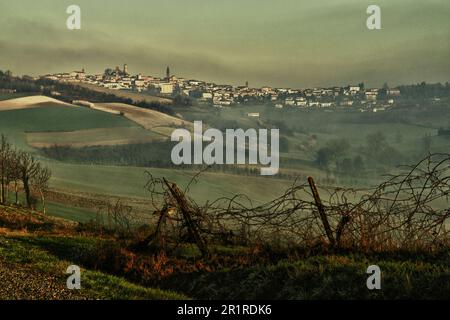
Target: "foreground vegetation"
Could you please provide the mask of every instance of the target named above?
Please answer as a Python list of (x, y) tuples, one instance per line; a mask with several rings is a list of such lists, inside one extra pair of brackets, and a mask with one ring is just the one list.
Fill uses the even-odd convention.
[[(323, 248), (295, 248), (285, 249), (260, 245), (242, 246), (231, 245), (214, 247), (211, 256), (205, 259), (194, 245), (183, 244), (169, 254), (149, 249), (142, 251), (132, 247), (136, 239), (120, 237), (104, 229), (92, 228), (92, 224), (77, 224), (44, 216), (40, 214), (17, 208), (0, 207), (0, 260), (18, 268), (25, 268), (30, 272), (38, 272), (44, 280), (47, 274), (63, 287), (67, 278), (65, 271), (70, 264), (82, 266), (82, 289), (76, 296), (60, 297), (71, 299), (176, 299), (190, 297), (201, 299), (447, 299), (450, 295), (450, 287), (444, 284), (450, 283), (450, 251), (429, 253), (425, 252), (398, 251), (371, 253), (340, 251), (330, 251)], [(382, 269), (382, 289), (370, 291), (366, 288), (367, 266), (377, 264)]]
[[(57, 239), (63, 243), (73, 243), (79, 247), (83, 242), (83, 238), (70, 238), (73, 225), (62, 220), (55, 220), (39, 214), (21, 209), (0, 206), (0, 263), (6, 263), (11, 269), (21, 270), (30, 275), (24, 280), (28, 281), (23, 288), (23, 292), (17, 292), (23, 284), (18, 282), (16, 287), (6, 288), (11, 291), (0, 290), (0, 299), (10, 299), (15, 296), (25, 299), (42, 299), (43, 297), (55, 299), (156, 299), (160, 300), (173, 299), (186, 299), (186, 296), (167, 291), (143, 287), (132, 283), (122, 278), (96, 270), (82, 269), (82, 291), (62, 295), (62, 292), (66, 291), (67, 267), (77, 263), (69, 257), (64, 260), (51, 253), (45, 246), (37, 245), (43, 239)], [(49, 238), (43, 238), (39, 235), (43, 232), (47, 233)], [(52, 232), (59, 234), (59, 238), (53, 238)], [(93, 238), (84, 238), (86, 242), (96, 240)], [(47, 296), (54, 290), (55, 296), (51, 297)], [(36, 290), (28, 290), (27, 285), (31, 288)], [(47, 283), (48, 279), (55, 283)]]

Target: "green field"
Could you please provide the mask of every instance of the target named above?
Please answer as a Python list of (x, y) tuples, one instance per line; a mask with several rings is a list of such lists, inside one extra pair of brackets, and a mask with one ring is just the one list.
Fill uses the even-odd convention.
[[(133, 122), (119, 116), (81, 107), (68, 108), (51, 106), (24, 110), (4, 111), (0, 113), (0, 131), (6, 135), (11, 142), (23, 149), (34, 150), (27, 143), (43, 142), (49, 144), (57, 143), (66, 144), (88, 141), (125, 138), (131, 134), (140, 137), (154, 137), (155, 134), (139, 127)], [(48, 160), (44, 160), (51, 167), (53, 175), (51, 186), (58, 189), (131, 197), (148, 197), (148, 193), (143, 189), (146, 182), (145, 170), (149, 170), (154, 176), (164, 177), (183, 186), (187, 185), (195, 173), (189, 170), (151, 169), (131, 167), (69, 164)], [(248, 177), (246, 185), (237, 183), (235, 175), (219, 173), (203, 173), (201, 183), (190, 186), (191, 194), (198, 201), (203, 202), (223, 196), (233, 196), (237, 194), (247, 194), (252, 199), (258, 202), (265, 201), (276, 197), (291, 184), (291, 182), (259, 177)], [(105, 130), (98, 135), (90, 135), (90, 130)], [(81, 131), (81, 135), (77, 136), (71, 135), (67, 132)]]
[(0, 132), (7, 136), (11, 142), (21, 148), (30, 150), (26, 142), (26, 132), (38, 132), (67, 131), (84, 130), (102, 128), (129, 127), (136, 127), (137, 125), (130, 121), (122, 117), (81, 107), (44, 106), (39, 108), (15, 110), (11, 111), (0, 111)]
[[(164, 177), (179, 184), (184, 189), (195, 175), (194, 171), (153, 168), (90, 165), (70, 164), (58, 162), (49, 162), (53, 172), (52, 186), (59, 189), (129, 197), (148, 198), (149, 194), (144, 187), (147, 181), (146, 170), (156, 177)], [(240, 194), (245, 194), (258, 203), (265, 202), (278, 196), (293, 183), (289, 181), (255, 176), (245, 177), (245, 184), (237, 182), (238, 176), (230, 174), (205, 172), (201, 176), (200, 181), (191, 185), (189, 195), (200, 203), (225, 196), (230, 197)]]
[(0, 93), (0, 101), (12, 99), (24, 97), (30, 95), (26, 93)]
[[(58, 217), (78, 222), (87, 222), (96, 219), (97, 214), (92, 210), (87, 209), (79, 207), (75, 207), (67, 204), (62, 204), (54, 202), (47, 201), (46, 206), (46, 211), (49, 215)], [(23, 194), (19, 194), (18, 200), (20, 204), (25, 204), (25, 199)], [(14, 194), (10, 193), (9, 198), (10, 203), (15, 203), (15, 198)], [(41, 203), (37, 203), (36, 210), (43, 211), (43, 207)]]
[(46, 148), (54, 146), (70, 146), (75, 147), (98, 146), (112, 145), (129, 144), (148, 143), (156, 141), (162, 141), (166, 139), (166, 137), (154, 132), (146, 130), (140, 127), (114, 127), (112, 128), (104, 128), (81, 130), (58, 132), (30, 132), (26, 133), (26, 137), (27, 143), (31, 146), (39, 148)]
[[(426, 135), (435, 136), (439, 127), (447, 127), (450, 123), (450, 110), (426, 111), (411, 111), (409, 116), (407, 111), (398, 110), (382, 113), (364, 113), (353, 111), (328, 112), (313, 110), (306, 110), (296, 107), (287, 107), (281, 110), (266, 106), (242, 107), (209, 110), (205, 108), (198, 108), (191, 110), (185, 110), (180, 113), (188, 120), (201, 120), (219, 128), (223, 123), (245, 128), (272, 127), (277, 128), (281, 122), (283, 126), (280, 130), (281, 135), (293, 135), (292, 139), (298, 141), (306, 139), (312, 135), (317, 135), (319, 146), (330, 139), (343, 138), (350, 140), (353, 145), (364, 144), (367, 135), (379, 131), (386, 135), (387, 141), (403, 151), (408, 152)], [(260, 118), (249, 118), (246, 114), (250, 112), (260, 112)], [(282, 128), (289, 129), (289, 133)]]

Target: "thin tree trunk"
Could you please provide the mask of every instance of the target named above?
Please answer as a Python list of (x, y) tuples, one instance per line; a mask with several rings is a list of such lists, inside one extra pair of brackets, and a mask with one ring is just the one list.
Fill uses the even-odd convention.
[(45, 197), (44, 193), (41, 191), (40, 190), (42, 204), (43, 206), (43, 213), (46, 214), (46, 210)]
[(5, 203), (4, 188), (4, 182), (3, 167), (2, 167), (0, 183), (0, 203), (3, 204)]
[(29, 181), (28, 177), (24, 176), (23, 178), (23, 182), (26, 199), (27, 207), (30, 208), (31, 208), (31, 193), (29, 185)]
[(18, 184), (16, 179), (15, 182), (15, 204), (17, 205), (19, 204), (18, 197)]

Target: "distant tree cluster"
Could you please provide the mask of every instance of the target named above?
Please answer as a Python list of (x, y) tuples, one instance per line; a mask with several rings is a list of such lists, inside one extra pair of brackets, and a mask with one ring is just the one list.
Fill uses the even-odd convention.
[(0, 89), (14, 90), (17, 92), (25, 92), (36, 93), (41, 92), (40, 86), (35, 83), (30, 77), (25, 76), (20, 78), (18, 77), (14, 77), (10, 70), (4, 71), (0, 70)]
[(435, 84), (427, 84), (426, 82), (422, 82), (422, 83), (414, 85), (406, 85), (398, 87), (401, 93), (402, 97), (417, 98), (423, 98), (444, 97), (450, 97), (450, 85), (448, 82), (444, 84), (439, 83)]
[[(195, 171), (203, 170), (204, 165), (174, 165), (171, 160), (170, 155), (173, 145), (171, 141), (156, 141), (151, 143), (108, 146), (95, 146), (76, 148), (69, 146), (61, 146), (55, 145), (50, 147), (39, 149), (45, 157), (65, 162), (88, 164), (111, 165), (145, 167), (160, 168), (185, 169)], [(251, 166), (219, 165), (215, 166), (211, 166), (208, 171), (229, 173), (248, 176), (260, 176), (260, 168)], [(284, 173), (280, 173), (273, 177), (280, 179), (294, 180), (298, 176)], [(280, 139), (280, 151), (289, 146), (283, 146), (284, 139)]]
[(9, 192), (13, 186), (15, 197), (15, 204), (19, 205), (19, 188), (22, 187), (24, 194), (27, 208), (34, 208), (37, 200), (33, 197), (33, 193), (38, 193), (41, 199), (44, 213), (46, 212), (45, 197), (49, 187), (49, 181), (51, 177), (51, 171), (46, 167), (42, 166), (32, 154), (18, 150), (10, 144), (3, 134), (0, 140), (0, 204), (7, 204), (9, 201)]
[[(385, 134), (379, 131), (367, 134), (365, 145), (359, 146), (353, 146), (345, 139), (331, 139), (322, 147), (317, 150), (315, 156), (315, 164), (324, 171), (339, 173), (344, 175), (353, 174), (357, 176), (362, 174), (364, 170), (370, 167), (376, 167), (380, 168), (384, 166), (390, 167), (399, 165), (405, 160), (405, 156), (389, 143)], [(426, 139), (424, 139), (424, 149), (426, 155), (430, 150), (430, 145), (426, 146)], [(397, 135), (396, 139), (403, 139)], [(419, 158), (424, 154), (420, 153)]]
[(335, 165), (336, 168), (339, 167), (339, 164), (343, 157), (347, 152), (350, 148), (349, 142), (345, 139), (336, 139), (328, 141), (326, 145), (318, 150), (316, 154), (316, 163), (321, 169), (328, 170), (331, 165)]
[(193, 105), (193, 102), (191, 98), (187, 96), (179, 94), (178, 94), (174, 96), (173, 102), (174, 106), (179, 107), (189, 107)]
[(450, 137), (450, 127), (446, 129), (442, 128), (438, 129), (438, 135), (441, 136), (446, 136)]
[(402, 163), (404, 159), (403, 155), (397, 150), (389, 144), (385, 135), (381, 131), (377, 131), (366, 136), (366, 143), (365, 152), (368, 159), (375, 163), (386, 165), (398, 165)]

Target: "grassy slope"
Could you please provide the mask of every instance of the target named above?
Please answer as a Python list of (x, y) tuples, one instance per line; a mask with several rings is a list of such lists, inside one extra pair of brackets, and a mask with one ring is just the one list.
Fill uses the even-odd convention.
[[(96, 212), (84, 208), (71, 206), (67, 204), (62, 204), (50, 201), (47, 201), (46, 206), (46, 210), (48, 214), (53, 216), (67, 219), (78, 222), (86, 222), (91, 220), (95, 220), (96, 216)], [(19, 203), (24, 204), (25, 202), (25, 198), (23, 194), (19, 194), (18, 201), (19, 199)], [(15, 203), (15, 195), (11, 193), (9, 195), (9, 203)], [(39, 202), (35, 208), (39, 211), (43, 211), (42, 204)]]
[[(68, 266), (76, 264), (70, 257), (64, 259), (51, 252), (48, 247), (40, 245), (44, 243), (70, 244), (72, 248), (78, 248), (81, 255), (83, 250), (96, 245), (98, 239), (94, 238), (73, 236), (74, 224), (64, 220), (49, 217), (19, 208), (0, 206), (0, 263), (7, 263), (9, 272), (0, 275), (7, 278), (9, 284), (13, 283), (13, 287), (0, 288), (0, 297), (8, 299), (18, 296), (14, 290), (21, 290), (28, 285), (19, 279), (14, 279), (13, 270), (20, 270), (30, 273), (30, 285), (33, 277), (33, 290), (26, 290), (19, 296), (32, 293), (27, 299), (38, 299), (49, 296), (44, 292), (60, 287), (59, 291), (65, 288), (68, 275), (65, 273)], [(148, 288), (133, 284), (122, 278), (106, 274), (102, 272), (82, 268), (81, 277), (82, 289), (75, 295), (90, 299), (182, 299), (187, 297), (170, 291)], [(53, 298), (59, 299), (67, 296), (58, 297), (58, 290)], [(53, 283), (45, 283), (49, 280)]]
[[(51, 185), (56, 188), (87, 192), (136, 197), (148, 197), (148, 193), (144, 188), (147, 181), (144, 173), (146, 169), (156, 177), (165, 177), (169, 180), (177, 182), (181, 187), (185, 187), (196, 173), (186, 170), (132, 167), (67, 164), (59, 162), (50, 162), (54, 177)], [(191, 185), (189, 194), (198, 202), (202, 202), (224, 196), (230, 197), (239, 194), (247, 194), (253, 201), (264, 202), (277, 197), (293, 183), (291, 182), (277, 179), (254, 176), (245, 177), (245, 184), (236, 183), (237, 175), (214, 172), (210, 173), (206, 172), (201, 175), (201, 183)]]
[(83, 107), (46, 107), (44, 106), (40, 108), (9, 111), (2, 111), (0, 114), (0, 132), (8, 136), (11, 142), (20, 148), (26, 149), (30, 149), (26, 142), (26, 132), (36, 131), (40, 132), (49, 131), (69, 131), (102, 128), (127, 127), (136, 127), (134, 123), (122, 117), (98, 111), (91, 110)]
[[(450, 277), (449, 256), (443, 260), (431, 262), (413, 258), (401, 258), (365, 257), (361, 255), (329, 255), (327, 256), (313, 256), (295, 261), (281, 261), (272, 265), (264, 266), (258, 266), (234, 270), (225, 269), (217, 272), (200, 274), (189, 277), (175, 277), (164, 287), (169, 288), (176, 284), (184, 292), (200, 299), (212, 298), (219, 299), (297, 299), (301, 300), (330, 299), (447, 299), (450, 295)], [(382, 271), (381, 290), (367, 290), (366, 281), (369, 276), (366, 272), (367, 267), (374, 264), (378, 265)]]
[(0, 93), (0, 101), (12, 99), (24, 97), (30, 95), (26, 93)]
[(32, 146), (38, 148), (51, 147), (55, 145), (62, 146), (82, 147), (91, 146), (97, 146), (129, 144), (148, 143), (155, 141), (165, 140), (166, 137), (154, 132), (149, 131), (139, 127), (116, 127), (112, 128), (105, 128), (81, 130), (62, 132), (35, 132), (27, 133), (26, 136), (27, 143)]
[(192, 124), (175, 117), (154, 110), (142, 108), (127, 104), (121, 103), (96, 103), (95, 105), (101, 107), (105, 109), (123, 113), (125, 117), (139, 124), (145, 128), (150, 129), (155, 127), (168, 126), (174, 126), (192, 125)]
[[(78, 222), (85, 222), (96, 219), (96, 213), (91, 210), (78, 207), (75, 207), (64, 204), (49, 202), (47, 205), (47, 212), (53, 216), (67, 219)], [(42, 210), (41, 206), (38, 205), (37, 209)]]
[[(186, 299), (186, 297), (169, 291), (165, 291), (157, 289), (147, 288), (133, 284), (121, 278), (96, 271), (86, 269), (82, 269), (81, 274), (81, 282), (82, 288), (80, 292), (85, 297), (89, 299), (144, 299), (149, 300)], [(47, 252), (46, 250), (32, 244), (23, 237), (16, 238), (0, 236), (0, 259), (19, 267), (27, 266), (31, 270), (39, 272), (43, 275), (47, 275), (55, 277), (57, 282), (61, 285), (65, 284), (68, 276), (65, 272), (67, 267), (74, 264), (72, 261), (62, 260)], [(46, 286), (46, 283), (42, 283), (41, 286)], [(34, 298), (39, 299), (39, 296)]]
[[(433, 255), (415, 252), (394, 252), (374, 254), (350, 253), (339, 253), (280, 256), (274, 255), (270, 260), (257, 258), (262, 256), (248, 248), (240, 246), (216, 247), (211, 258), (202, 259), (195, 247), (183, 246), (162, 260), (147, 260), (154, 255), (136, 255), (118, 240), (98, 238), (94, 235), (79, 235), (74, 232), (74, 224), (18, 209), (0, 207), (0, 225), (21, 231), (15, 234), (0, 235), (0, 261), (6, 261), (19, 269), (26, 269), (39, 272), (43, 278), (53, 277), (59, 286), (64, 286), (67, 276), (65, 272), (67, 266), (74, 264), (82, 267), (82, 293), (85, 298), (108, 299), (179, 299), (187, 296), (202, 299), (414, 299), (447, 299), (450, 295), (450, 256), (449, 252)], [(382, 271), (381, 290), (368, 290), (366, 286), (368, 265), (379, 265)], [(144, 283), (145, 287), (124, 280), (129, 279), (136, 283)], [(173, 289), (186, 295), (174, 293)], [(156, 286), (161, 289), (147, 288)]]
[[(334, 299), (444, 299), (450, 297), (450, 287), (446, 285), (450, 280), (449, 255), (432, 258), (412, 253), (408, 255), (389, 254), (383, 255), (343, 254), (314, 255), (303, 257), (286, 259), (247, 266), (239, 266), (240, 254), (248, 254), (244, 247), (227, 247), (217, 252), (223, 258), (229, 255), (235, 263), (235, 267), (219, 266), (194, 254), (185, 255), (177, 254), (178, 264), (184, 263), (186, 269), (196, 270), (196, 266), (206, 266), (210, 263), (213, 270), (209, 271), (205, 269), (187, 272), (174, 270), (171, 274), (152, 280), (147, 278), (148, 273), (159, 273), (153, 269), (158, 266), (147, 266), (151, 270), (146, 270), (144, 265), (130, 263), (128, 272), (124, 272), (123, 277), (130, 277), (135, 281), (146, 278), (144, 282), (149, 286), (157, 286), (166, 290), (175, 290), (197, 299), (297, 299), (301, 300)], [(13, 246), (25, 247), (29, 250), (45, 250), (63, 261), (69, 258), (80, 265), (91, 265), (93, 260), (100, 270), (123, 273), (122, 267), (115, 269), (110, 263), (123, 259), (126, 261), (126, 255), (104, 260), (95, 257), (99, 254), (109, 256), (107, 252), (99, 251), (95, 238), (78, 237), (70, 238), (48, 236), (12, 239)], [(368, 290), (366, 284), (368, 276), (367, 267), (374, 264), (378, 265), (382, 270), (381, 290)], [(162, 274), (171, 269), (170, 260), (159, 267)], [(101, 277), (93, 282), (95, 283), (103, 281)]]

